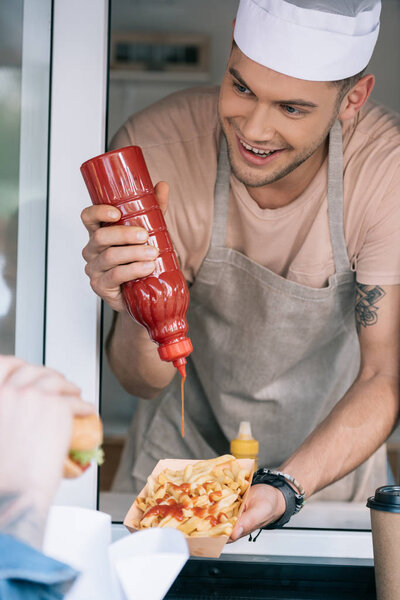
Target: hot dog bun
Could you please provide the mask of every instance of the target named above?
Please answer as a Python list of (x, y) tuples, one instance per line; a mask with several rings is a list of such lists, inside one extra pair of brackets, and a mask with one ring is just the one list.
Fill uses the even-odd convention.
[[(88, 416), (75, 417), (73, 421), (73, 428), (68, 457), (65, 459), (63, 475), (64, 478), (74, 478), (79, 476), (89, 467), (91, 458), (95, 458), (99, 462), (99, 454), (98, 449), (103, 440), (103, 429), (100, 417), (96, 413)], [(76, 459), (76, 454), (81, 452), (87, 454), (88, 461), (83, 464)]]

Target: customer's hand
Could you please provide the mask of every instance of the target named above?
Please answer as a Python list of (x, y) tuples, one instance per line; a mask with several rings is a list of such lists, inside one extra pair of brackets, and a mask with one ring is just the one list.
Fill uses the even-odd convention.
[(50, 369), (29, 365), (16, 358), (0, 356), (0, 531), (21, 538), (32, 545), (39, 546), (41, 542), (48, 510), (60, 481), (62, 474), (64, 461), (68, 451), (74, 415), (85, 415), (94, 412), (94, 407), (80, 399), (80, 390), (58, 373)]

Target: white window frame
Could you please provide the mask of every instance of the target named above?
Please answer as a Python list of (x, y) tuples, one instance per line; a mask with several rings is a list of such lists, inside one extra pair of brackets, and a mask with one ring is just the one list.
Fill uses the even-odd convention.
[(51, 42), (51, 0), (25, 0), (23, 7), (22, 73), (21, 88), (21, 115), (19, 165), (18, 236), (16, 300), (15, 341), (15, 355), (34, 364), (41, 364), (43, 359), (46, 233), (46, 213), (49, 115), (49, 94)]
[[(108, 20), (108, 0), (54, 0), (50, 151), (47, 282), (46, 311), (45, 364), (60, 371), (81, 387), (83, 397), (98, 407), (100, 372), (100, 302), (91, 289), (85, 273), (81, 251), (87, 241), (87, 234), (80, 221), (80, 212), (90, 201), (78, 167), (87, 159), (105, 151), (106, 123)], [(301, 556), (344, 557), (359, 559), (372, 559), (372, 544), (370, 531), (324, 531), (288, 529), (264, 533), (256, 544), (248, 544), (245, 539), (227, 548), (227, 553)], [(98, 483), (95, 469), (91, 469), (79, 479), (62, 483), (55, 504), (76, 505), (92, 509), (97, 507)], [(116, 524), (112, 527), (114, 540), (128, 533), (123, 526)]]
[[(84, 271), (84, 263), (81, 252), (89, 237), (80, 220), (80, 213), (89, 203), (89, 197), (80, 173), (80, 165), (89, 158), (104, 152), (106, 132), (107, 54), (108, 44), (108, 0), (53, 0), (53, 35), (50, 137), (48, 237), (45, 349), (45, 364), (63, 373), (81, 388), (83, 398), (99, 407), (100, 345), (100, 301), (92, 291)], [(62, 482), (55, 503), (93, 508), (97, 506), (97, 474), (95, 469), (89, 469), (81, 479)]]

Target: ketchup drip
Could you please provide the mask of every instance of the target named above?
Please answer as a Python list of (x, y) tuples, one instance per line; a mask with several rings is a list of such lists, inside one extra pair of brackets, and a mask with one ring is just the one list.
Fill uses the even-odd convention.
[(185, 434), (184, 429), (184, 384), (186, 379), (186, 375), (183, 375), (181, 381), (181, 434), (183, 438)]

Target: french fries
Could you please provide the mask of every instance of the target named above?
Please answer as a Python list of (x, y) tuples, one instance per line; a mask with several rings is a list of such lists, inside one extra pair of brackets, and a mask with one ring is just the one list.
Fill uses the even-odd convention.
[(170, 527), (177, 528), (189, 537), (203, 537), (230, 536), (237, 519), (243, 497), (250, 484), (251, 473), (240, 467), (239, 461), (229, 454), (208, 460), (200, 461), (193, 464), (187, 464), (183, 470), (177, 471), (166, 469), (155, 478), (151, 475), (147, 481), (147, 496), (136, 498), (136, 504), (143, 514), (139, 524), (140, 529), (155, 527)]

